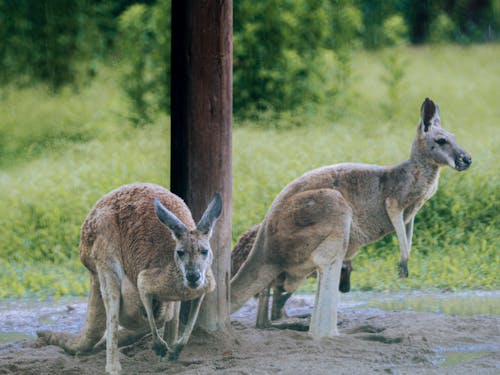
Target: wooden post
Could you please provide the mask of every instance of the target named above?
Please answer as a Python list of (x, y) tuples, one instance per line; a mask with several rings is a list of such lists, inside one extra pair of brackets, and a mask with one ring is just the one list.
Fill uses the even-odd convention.
[(195, 221), (199, 220), (203, 212), (215, 192), (221, 192), (223, 199), (223, 212), (217, 223), (211, 243), (214, 253), (213, 269), (218, 287), (214, 292), (206, 296), (197, 324), (208, 331), (224, 328), (228, 322), (230, 310), (229, 297), (231, 238), (231, 190), (232, 178), (231, 165), (232, 143), (232, 1), (212, 0), (172, 0), (171, 98), (171, 190), (184, 199), (192, 211)]

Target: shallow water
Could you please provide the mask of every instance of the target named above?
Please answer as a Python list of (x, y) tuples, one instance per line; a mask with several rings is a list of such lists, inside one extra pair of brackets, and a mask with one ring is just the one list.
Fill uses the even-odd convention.
[(477, 359), (485, 356), (489, 354), (489, 352), (481, 351), (473, 351), (465, 352), (461, 351), (459, 352), (445, 352), (443, 361), (440, 365), (443, 367), (450, 367)]
[(450, 367), (472, 361), (496, 352), (500, 352), (500, 343), (496, 345), (492, 344), (479, 344), (433, 348), (438, 355), (438, 360), (436, 364), (442, 367)]
[[(500, 315), (500, 290), (496, 291), (472, 291), (452, 293), (447, 292), (353, 292), (342, 295), (339, 310), (355, 310), (378, 309), (385, 311), (404, 310), (441, 314), (468, 316), (483, 314), (489, 314)], [(67, 297), (56, 301), (52, 300), (40, 301), (24, 299), (18, 300), (0, 300), (0, 343), (12, 342), (36, 337), (36, 331), (50, 329), (71, 332), (76, 332), (80, 330), (84, 320), (87, 299), (83, 297)], [(303, 299), (302, 305), (294, 304), (293, 311), (287, 311), (291, 315), (298, 315), (311, 313), (314, 295), (302, 295)], [(446, 350), (446, 353), (470, 353), (487, 352), (491, 349), (475, 350)], [(246, 314), (243, 309), (233, 315), (237, 316)], [(453, 355), (450, 354), (448, 361), (453, 361)]]
[(500, 291), (470, 291), (466, 292), (457, 292), (453, 293), (447, 292), (413, 292), (381, 293), (363, 293), (357, 292), (345, 299), (351, 298), (355, 301), (364, 302), (360, 307), (366, 306), (378, 308), (385, 311), (402, 310), (463, 316), (470, 316), (482, 314), (487, 314), (500, 315)]
[(42, 330), (49, 329), (73, 332), (79, 331), (83, 323), (87, 300), (86, 298), (78, 297), (66, 297), (56, 301), (52, 299), (41, 301), (26, 299), (15, 300), (11, 299), (0, 301), (0, 343), (12, 342), (36, 337), (36, 330)]
[[(345, 309), (360, 310), (376, 308), (385, 311), (410, 311), (461, 316), (488, 315), (500, 315), (500, 290), (492, 291), (442, 292), (422, 292), (418, 291), (408, 292), (354, 292), (342, 296), (342, 302), (339, 310)], [(481, 345), (469, 345), (442, 347), (433, 348), (437, 355), (435, 364), (443, 368), (451, 367), (465, 364), (500, 351), (500, 342), (496, 345), (487, 344)]]

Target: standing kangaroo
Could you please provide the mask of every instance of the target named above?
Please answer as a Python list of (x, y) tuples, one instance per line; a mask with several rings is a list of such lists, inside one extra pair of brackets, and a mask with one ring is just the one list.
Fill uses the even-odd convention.
[[(214, 225), (222, 210), (221, 195), (216, 194), (196, 226), (189, 209), (180, 198), (162, 187), (151, 184), (131, 184), (114, 190), (99, 200), (91, 211), (82, 225), (80, 247), (80, 259), (90, 272), (90, 291), (85, 325), (78, 335), (61, 332), (43, 331), (37, 333), (49, 343), (57, 345), (72, 353), (91, 351), (105, 335), (106, 347), (106, 373), (118, 374), (122, 371), (118, 356), (118, 346), (129, 343), (145, 335), (150, 330), (153, 337), (153, 348), (160, 356), (168, 353), (172, 359), (176, 358), (188, 340), (196, 320), (204, 295), (214, 290), (215, 282), (211, 267), (213, 256), (209, 241)], [(177, 337), (179, 307), (180, 301), (193, 300), (186, 325), (180, 338)], [(164, 337), (160, 337), (156, 324), (165, 324)], [(123, 326), (119, 332), (118, 325)]]
[(410, 159), (398, 165), (386, 167), (371, 165), (349, 163), (326, 166), (309, 172), (288, 184), (274, 200), (259, 229), (252, 249), (248, 258), (231, 281), (231, 307), (234, 312), (256, 293), (262, 290), (281, 274), (285, 273), (284, 288), (289, 294), (295, 290), (312, 270), (318, 269), (318, 286), (309, 330), (314, 338), (337, 336), (337, 309), (339, 298), (338, 287), (343, 260), (351, 260), (363, 245), (370, 243), (396, 230), (400, 246), (399, 274), (403, 277), (408, 277), (407, 265), (410, 252), (414, 217), (418, 210), (436, 191), (441, 167), (448, 165), (459, 171), (466, 170), (471, 164), (471, 157), (456, 142), (453, 135), (441, 128), (439, 109), (432, 100), (426, 98), (421, 107), (421, 118), (411, 152)]

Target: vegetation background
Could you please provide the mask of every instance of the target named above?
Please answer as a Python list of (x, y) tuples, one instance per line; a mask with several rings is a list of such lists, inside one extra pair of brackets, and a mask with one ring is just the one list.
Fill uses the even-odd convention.
[[(473, 156), (473, 167), (465, 173), (443, 170), (438, 194), (417, 214), (409, 279), (397, 279), (398, 244), (394, 235), (364, 248), (354, 262), (353, 288), (358, 290), (439, 289), (500, 289), (499, 167), (496, 159), (500, 145), (498, 126), (500, 115), (500, 0), (438, 0), (434, 1), (304, 0), (234, 0), (233, 240), (262, 219), (276, 194), (291, 180), (313, 168), (346, 160), (391, 165), (407, 159), (416, 129), (421, 101), (428, 95), (441, 106), (444, 127), (456, 133), (457, 139)], [(150, 181), (169, 187), (169, 117), (170, 1), (96, 0), (21, 0), (0, 2), (0, 244), (0, 297), (58, 297), (68, 294), (85, 294), (88, 289), (87, 274), (78, 257), (79, 228), (90, 208), (104, 193), (129, 182)]]

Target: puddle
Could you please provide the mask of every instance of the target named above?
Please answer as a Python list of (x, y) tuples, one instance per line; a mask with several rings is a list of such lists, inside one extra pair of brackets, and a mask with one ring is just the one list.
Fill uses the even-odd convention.
[[(473, 291), (452, 293), (430, 292), (353, 292), (342, 295), (339, 310), (360, 310), (377, 309), (385, 311), (401, 310), (467, 316), (482, 314), (500, 315), (500, 290), (496, 291)], [(84, 321), (87, 301), (87, 297), (64, 297), (57, 301), (52, 300), (40, 301), (23, 299), (19, 300), (0, 299), (0, 343), (16, 341), (28, 338), (36, 338), (36, 330), (52, 329), (60, 331), (77, 332), (81, 329)], [(314, 296), (310, 294), (300, 294), (300, 298), (297, 302), (287, 304), (287, 312), (293, 316), (311, 313)], [(252, 299), (247, 306), (232, 315), (236, 318), (247, 315), (246, 308), (255, 309), (256, 300)], [(449, 361), (454, 360), (465, 352), (461, 350), (448, 350), (447, 353), (459, 352), (455, 357), (451, 353)], [(488, 352), (492, 350), (474, 350), (467, 352)]]
[(25, 299), (19, 300), (0, 300), (0, 343), (11, 342), (35, 338), (37, 330), (51, 329), (72, 332), (77, 332), (81, 327), (83, 323), (87, 299), (84, 297), (65, 297), (57, 301), (51, 300), (41, 301)]
[(475, 359), (480, 358), (490, 353), (488, 352), (450, 352), (445, 354), (443, 363), (440, 365), (443, 367), (451, 367), (471, 361)]
[(0, 344), (21, 341), (27, 339), (31, 339), (34, 337), (32, 336), (24, 333), (18, 332), (0, 332)]
[(451, 367), (471, 362), (477, 359), (496, 353), (500, 351), (500, 345), (482, 344), (478, 344), (474, 345), (467, 345), (455, 347), (439, 347), (434, 349), (439, 356), (439, 358), (434, 364), (444, 367)]
[(462, 316), (470, 316), (482, 314), (496, 315), (500, 315), (500, 291), (469, 291), (467, 292), (459, 292), (453, 293), (449, 292), (409, 292), (377, 293), (355, 292), (351, 295), (343, 295), (342, 298), (346, 304), (350, 302), (357, 308), (364, 307), (372, 307), (387, 311), (402, 310)]

